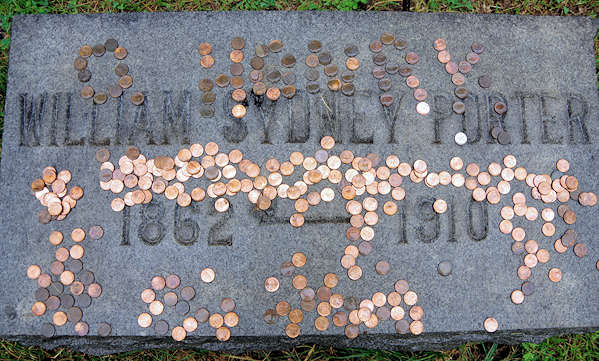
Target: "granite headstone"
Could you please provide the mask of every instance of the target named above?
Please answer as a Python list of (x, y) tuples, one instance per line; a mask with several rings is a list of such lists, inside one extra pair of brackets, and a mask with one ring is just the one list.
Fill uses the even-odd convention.
[[(277, 198), (266, 212), (258, 210), (245, 193), (225, 196), (231, 204), (226, 212), (216, 212), (213, 197), (184, 207), (156, 193), (150, 203), (115, 212), (110, 207), (115, 193), (100, 189), (96, 151), (106, 148), (115, 167), (129, 146), (135, 146), (148, 158), (171, 156), (193, 144), (218, 143), (220, 153), (238, 149), (267, 175), (265, 163), (273, 157), (284, 163), (295, 150), (313, 157), (323, 136), (331, 136), (337, 141), (329, 156), (349, 148), (357, 157), (376, 152), (383, 159), (393, 153), (403, 162), (426, 161), (429, 172), (451, 171), (448, 163), (453, 156), (486, 167), (510, 154), (530, 173), (562, 176), (555, 168), (558, 159), (567, 159), (582, 191), (599, 192), (598, 162), (599, 114), (593, 43), (597, 28), (590, 18), (444, 14), (300, 12), (183, 13), (14, 16), (12, 28), (1, 165), (1, 218), (0, 337), (46, 348), (64, 346), (94, 354), (163, 347), (197, 347), (235, 352), (257, 349), (280, 349), (307, 342), (342, 347), (424, 350), (448, 348), (467, 341), (537, 342), (552, 335), (593, 331), (599, 327), (596, 297), (599, 293), (598, 248), (595, 231), (599, 228), (598, 207), (582, 207), (575, 199), (567, 203), (578, 219), (569, 226), (556, 214), (559, 202), (547, 203), (532, 198), (526, 182), (512, 180), (510, 192), (497, 204), (474, 201), (470, 189), (448, 185), (431, 187), (402, 178), (406, 195), (392, 217), (380, 212), (391, 194), (376, 194), (379, 211), (370, 254), (356, 258), (363, 275), (353, 282), (339, 262), (346, 246), (354, 243), (345, 238), (350, 219), (341, 192), (343, 182), (327, 185), (335, 191), (334, 199), (309, 208), (302, 227), (291, 226), (294, 201)], [(323, 332), (314, 327), (317, 311), (304, 311), (299, 338), (291, 339), (284, 332), (289, 319), (281, 316), (273, 326), (265, 323), (264, 313), (283, 300), (300, 309), (300, 295), (280, 269), (297, 251), (306, 254), (306, 264), (293, 273), (305, 275), (309, 287), (317, 291), (326, 273), (335, 273), (340, 281), (331, 291), (346, 298), (370, 299), (376, 291), (389, 295), (398, 279), (407, 280), (423, 312), (424, 332), (418, 335), (396, 333), (395, 320), (381, 321), (373, 329), (361, 325), (359, 337), (350, 340), (331, 320)], [(541, 214), (533, 222), (517, 216), (511, 221), (551, 254), (549, 261), (532, 267), (533, 294), (527, 294), (522, 304), (513, 304), (509, 295), (523, 285), (516, 272), (525, 255), (512, 253), (512, 236), (499, 231), (500, 207), (511, 204), (513, 192), (525, 192), (528, 206), (554, 209), (555, 235), (543, 236)], [(47, 165), (72, 172), (70, 184), (81, 186), (85, 194), (64, 219), (40, 224), (37, 213), (44, 209), (29, 187)], [(188, 302), (190, 310), (167, 306), (148, 329), (138, 325), (138, 316), (149, 309), (140, 296), (155, 276), (179, 275), (178, 295), (184, 286), (193, 286), (196, 296)], [(87, 232), (81, 266), (70, 258), (82, 256), (77, 249), (64, 264), (86, 286), (83, 294), (99, 292), (88, 284), (101, 285), (100, 297), (81, 298), (66, 280), (52, 274), (48, 295), (25, 273), (32, 263), (48, 274), (62, 247), (72, 248), (71, 231), (79, 226)], [(234, 300), (239, 321), (227, 342), (217, 341), (214, 328), (203, 322), (180, 343), (171, 338), (171, 330), (201, 307), (223, 314), (220, 301), (228, 296)], [(407, 52), (416, 52), (419, 61), (410, 68), (427, 94), (428, 114), (417, 114), (417, 101), (401, 74), (390, 74), (392, 105), (381, 105), (379, 80), (372, 76), (375, 63), (405, 66)], [(475, 42), (485, 47), (477, 62), (465, 71), (465, 114), (452, 111), (456, 88), (432, 44), (442, 37), (454, 62), (465, 60)], [(257, 45), (281, 40), (282, 49), (264, 56), (263, 81), (269, 89), (295, 84), (295, 96), (274, 101), (253, 93), (250, 72)], [(114, 49), (86, 58), (92, 79), (82, 84), (73, 65), (83, 45), (103, 44), (111, 38), (128, 51), (123, 60), (114, 59)], [(200, 81), (243, 71), (235, 86), (245, 90), (245, 117), (233, 118), (233, 86), (213, 86), (214, 102), (200, 88)], [(119, 62), (127, 63), (132, 85), (100, 105), (79, 95), (83, 84), (105, 92), (119, 80), (114, 69)], [(64, 326), (53, 326), (54, 337), (43, 337), (55, 312), (66, 311), (71, 293), (89, 328), (87, 336), (77, 336), (73, 310)], [(554, 242), (571, 227), (589, 250), (581, 259), (569, 248), (563, 255), (554, 251)], [(64, 298), (58, 311), (51, 303), (41, 317), (33, 316), (32, 304), (54, 294)], [(408, 45), (381, 44), (386, 61), (368, 48), (387, 31)], [(328, 89), (328, 80), (353, 77), (353, 94)], [(230, 57), (234, 37), (244, 38), (242, 69)], [(211, 43), (212, 67), (197, 50), (202, 42)], [(264, 282), (273, 275), (281, 282), (277, 292), (266, 292)], [(350, 77), (345, 66), (349, 53), (361, 62)], [(434, 213), (432, 203), (443, 198), (449, 207), (444, 214)], [(495, 317), (499, 329), (493, 333), (485, 332), (484, 319)], [(185, 181), (186, 190), (212, 183), (204, 178)], [(201, 271), (211, 267), (217, 275), (211, 283), (202, 282)], [(387, 260), (391, 270), (383, 276), (374, 271), (376, 263)], [(60, 245), (49, 244), (51, 231), (61, 231), (65, 238)], [(306, 56), (326, 53), (314, 69), (307, 65)], [(562, 280), (554, 283), (547, 277), (551, 268), (561, 269)], [(322, 63), (338, 65), (337, 75), (328, 77)], [(104, 236), (92, 240), (90, 227), (100, 225)], [(499, 143), (492, 133), (495, 127), (510, 136)], [(313, 54), (307, 43), (320, 40), (322, 49)], [(145, 95), (140, 106), (130, 100), (136, 91)], [(304, 171), (299, 164), (290, 183), (301, 179)], [(455, 142), (458, 131), (468, 136), (462, 147)], [(505, 104), (507, 112), (494, 111), (497, 102)], [(236, 179), (248, 178), (238, 170)], [(313, 186), (320, 192), (325, 182)]]

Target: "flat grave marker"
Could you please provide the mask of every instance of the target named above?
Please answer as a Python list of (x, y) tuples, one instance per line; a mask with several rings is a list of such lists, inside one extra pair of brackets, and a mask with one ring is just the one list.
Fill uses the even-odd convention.
[(13, 20), (1, 166), (2, 203), (7, 208), (0, 227), (2, 239), (0, 337), (49, 348), (64, 346), (94, 354), (158, 347), (198, 347), (235, 352), (288, 348), (303, 342), (335, 346), (418, 350), (448, 348), (467, 341), (536, 342), (560, 333), (589, 332), (598, 329), (599, 256), (594, 233), (599, 226), (597, 206), (599, 113), (593, 46), (597, 26), (589, 18), (397, 13), (221, 12), (187, 13), (16, 16)]

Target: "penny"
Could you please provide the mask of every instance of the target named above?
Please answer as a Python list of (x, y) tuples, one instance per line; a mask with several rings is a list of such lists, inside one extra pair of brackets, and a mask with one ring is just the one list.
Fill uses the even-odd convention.
[(348, 276), (351, 280), (357, 280), (361, 278), (362, 274), (362, 270), (359, 266), (355, 265), (351, 265), (353, 266), (350, 266), (347, 272)]
[(549, 279), (553, 282), (557, 282), (561, 281), (562, 277), (562, 273), (560, 269), (558, 268), (551, 268), (548, 274)]
[(296, 253), (294, 253), (292, 257), (292, 262), (295, 267), (302, 267), (305, 265), (306, 261), (306, 257), (304, 253), (300, 252)]
[(141, 296), (142, 301), (146, 303), (150, 303), (155, 300), (155, 292), (151, 289), (146, 289), (142, 291)]
[(413, 65), (418, 63), (419, 59), (418, 55), (414, 52), (408, 52), (405, 57), (405, 61), (409, 64)]
[[(386, 64), (387, 62), (387, 58), (383, 53), (380, 53), (376, 54), (372, 57), (373, 63), (379, 66), (382, 66)], [(356, 70), (354, 69), (349, 69), (352, 70)], [(351, 57), (350, 59), (352, 59)]]
[(104, 104), (107, 100), (108, 98), (106, 93), (96, 93), (93, 98), (93, 100), (94, 104), (98, 104), (99, 105)]
[(448, 276), (451, 274), (452, 270), (452, 263), (448, 261), (443, 261), (438, 264), (438, 271), (440, 275), (444, 276)]
[(369, 49), (373, 52), (377, 53), (381, 51), (383, 47), (382, 45), (384, 45), (378, 40), (373, 40), (369, 45)]
[(453, 103), (452, 107), (453, 111), (457, 114), (463, 114), (465, 111), (465, 105), (463, 102), (457, 101)]
[(80, 71), (86, 68), (87, 66), (87, 62), (83, 57), (79, 57), (75, 59), (74, 64), (74, 68), (78, 71)]
[(78, 80), (81, 82), (88, 82), (91, 78), (92, 75), (88, 68), (86, 68), (78, 72)]
[(496, 319), (491, 317), (484, 319), (484, 327), (487, 332), (492, 333), (498, 330), (498, 323)]
[(204, 68), (210, 68), (214, 65), (215, 61), (213, 57), (210, 55), (204, 55), (206, 56), (202, 56), (200, 60), (200, 65)]
[(114, 98), (117, 98), (121, 96), (123, 92), (123, 89), (118, 84), (110, 87), (108, 93), (109, 91), (109, 95)]
[(281, 51), (283, 47), (283, 44), (281, 40), (273, 40), (269, 42), (268, 47), (270, 50), (271, 51), (276, 53)]
[(360, 61), (356, 58), (352, 57), (349, 57), (346, 61), (346, 67), (350, 70), (356, 70), (358, 69), (360, 65)]
[(166, 281), (164, 277), (160, 276), (154, 276), (151, 281), (151, 285), (154, 290), (158, 291), (164, 289), (164, 288), (166, 285)]
[(446, 72), (452, 75), (457, 73), (458, 71), (458, 64), (457, 64), (454, 62), (450, 61), (445, 64), (445, 68)]
[(483, 53), (484, 49), (484, 46), (481, 44), (477, 42), (474, 42), (471, 47), (472, 51), (477, 54), (479, 54)]
[(288, 54), (284, 56), (283, 56), (281, 60), (281, 65), (284, 65), (282, 66), (290, 68), (293, 67), (296, 63), (296, 59), (292, 54)]
[(285, 328), (286, 335), (290, 338), (295, 338), (299, 336), (300, 332), (300, 327), (298, 324), (294, 323), (289, 323)]
[(577, 243), (574, 247), (574, 252), (577, 257), (582, 258), (586, 256), (588, 252), (586, 245), (583, 243)]
[(45, 313), (47, 308), (46, 305), (47, 304), (42, 303), (44, 302), (38, 301), (34, 303), (32, 307), (32, 313), (36, 316), (41, 316)]
[(461, 99), (465, 99), (468, 95), (468, 91), (465, 87), (459, 86), (461, 87), (456, 87), (456, 88), (454, 92), (457, 97)]
[(539, 249), (536, 254), (536, 255), (538, 262), (543, 263), (547, 263), (549, 260), (550, 256), (549, 252), (545, 249)]
[(234, 82), (235, 77), (239, 76), (244, 73), (244, 68), (242, 64), (234, 62), (234, 63), (230, 65), (229, 69), (231, 74), (231, 75), (235, 76), (231, 79), (231, 86), (235, 87)]
[(239, 321), (239, 316), (234, 312), (227, 312), (224, 317), (224, 324), (229, 327), (234, 327), (238, 325)]
[(88, 290), (87, 291), (90, 297), (95, 298), (96, 298), (100, 296), (102, 292), (102, 290), (101, 286), (97, 283), (93, 283), (88, 286)]
[(442, 51), (446, 49), (446, 40), (441, 38), (434, 40), (433, 45), (434, 49), (438, 51)]
[(231, 42), (231, 44), (232, 48), (238, 50), (243, 49), (245, 45), (245, 41), (243, 38), (239, 37), (234, 37)]
[(88, 234), (89, 233), (91, 239), (94, 240), (98, 240), (102, 238), (104, 232), (101, 226), (97, 225), (90, 227)]
[(128, 52), (127, 52), (126, 48), (120, 47), (118, 47), (114, 49), (114, 57), (119, 60), (122, 60), (127, 57)]
[(27, 269), (26, 273), (28, 278), (33, 279), (37, 279), (41, 274), (41, 268), (37, 265), (30, 265)]
[(211, 268), (205, 268), (201, 271), (200, 276), (201, 280), (206, 283), (211, 283), (215, 278), (215, 271)]
[(68, 321), (66, 313), (62, 311), (57, 311), (59, 312), (54, 313), (53, 317), (52, 317), (54, 325), (58, 326), (62, 326)]
[(438, 61), (444, 64), (448, 63), (451, 59), (451, 55), (450, 54), (447, 50), (441, 50), (437, 55), (437, 57)]
[(180, 278), (176, 275), (172, 274), (167, 276), (165, 281), (166, 287), (167, 287), (171, 289), (176, 289), (180, 284)]
[(521, 304), (524, 300), (524, 293), (520, 290), (514, 290), (511, 294), (511, 301), (515, 304)]
[(175, 305), (175, 312), (181, 315), (186, 315), (188, 312), (189, 314), (190, 307), (188, 302), (182, 300), (180, 301), (178, 301)]
[(172, 338), (176, 341), (183, 341), (186, 337), (187, 333), (185, 329), (181, 326), (176, 326), (178, 327), (174, 327), (171, 333)]
[(92, 49), (89, 45), (85, 45), (81, 47), (78, 52), (79, 56), (86, 58), (92, 55)]
[(279, 288), (279, 282), (277, 278), (273, 277), (270, 277), (266, 279), (264, 284), (265, 286), (266, 291), (271, 292), (276, 292)]
[[(157, 300), (154, 300), (149, 303), (149, 309), (151, 314), (155, 315), (159, 315), (163, 313), (164, 309), (164, 305), (161, 301)], [(165, 300), (165, 304), (167, 302), (166, 298)], [(169, 295), (168, 297), (173, 297)]]
[(67, 317), (68, 321), (75, 323), (80, 321), (82, 317), (83, 314), (80, 308), (76, 307), (72, 307), (67, 310)]
[(92, 47), (92, 52), (94, 56), (98, 57), (103, 56), (106, 50), (106, 48), (101, 44), (97, 44)]
[(486, 75), (483, 75), (478, 78), (478, 82), (481, 88), (489, 88), (491, 85), (492, 81), (490, 76)]
[(466, 74), (470, 72), (472, 70), (472, 66), (469, 62), (465, 61), (460, 61), (458, 64), (458, 69), (462, 74)]
[(390, 264), (386, 261), (378, 261), (375, 267), (376, 271), (379, 275), (385, 275), (389, 273), (390, 269)]
[(427, 99), (428, 95), (427, 91), (425, 89), (421, 88), (417, 88), (416, 90), (415, 88), (413, 95), (416, 100), (420, 102), (424, 101)]
[(412, 75), (411, 75), (406, 78), (406, 84), (411, 88), (417, 88), (420, 84), (419, 80), (416, 76)]
[(507, 113), (507, 106), (505, 103), (501, 102), (496, 102), (494, 105), (494, 109), (497, 114), (504, 114), (506, 111)]
[(351, 83), (343, 83), (341, 87), (341, 90), (344, 95), (348, 96), (352, 96), (354, 93), (355, 89), (353, 84)]

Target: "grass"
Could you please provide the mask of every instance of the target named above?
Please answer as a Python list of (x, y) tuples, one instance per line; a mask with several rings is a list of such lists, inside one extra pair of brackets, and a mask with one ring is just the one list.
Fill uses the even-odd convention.
[[(64, 349), (47, 351), (37, 347), (27, 347), (14, 342), (0, 340), (0, 360), (34, 360), (49, 359), (72, 360), (301, 360), (492, 360), (599, 360), (599, 331), (591, 334), (554, 337), (539, 344), (504, 345), (481, 343), (469, 343), (448, 351), (438, 352), (395, 352), (347, 348), (341, 349), (310, 345), (299, 346), (289, 351), (279, 352), (252, 352), (236, 356), (202, 350), (154, 350), (124, 353), (100, 357), (94, 357)], [(49, 13), (69, 14), (82, 13), (111, 12), (195, 11), (208, 10), (401, 10), (402, 2), (397, 0), (177, 0), (0, 0), (0, 135), (2, 131), (10, 38), (10, 27), (12, 16), (16, 14)], [(441, 11), (452, 12), (574, 16), (581, 15), (597, 17), (599, 13), (599, 0), (412, 0), (411, 10), (417, 12), (432, 12)], [(596, 63), (599, 74), (599, 34), (595, 38)]]

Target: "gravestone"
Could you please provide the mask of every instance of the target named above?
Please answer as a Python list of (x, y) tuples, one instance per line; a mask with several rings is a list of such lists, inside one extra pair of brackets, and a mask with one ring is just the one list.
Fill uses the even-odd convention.
[(6, 100), (1, 174), (3, 214), (0, 231), (2, 236), (0, 337), (50, 349), (61, 346), (96, 354), (160, 347), (197, 347), (234, 352), (258, 349), (285, 349), (304, 342), (345, 347), (422, 350), (448, 348), (467, 341), (538, 342), (552, 335), (594, 331), (599, 325), (596, 297), (599, 291), (598, 251), (594, 232), (599, 226), (596, 203), (599, 114), (593, 45), (597, 27), (589, 18), (397, 13), (218, 12), (194, 13), (15, 16), (13, 21)]

